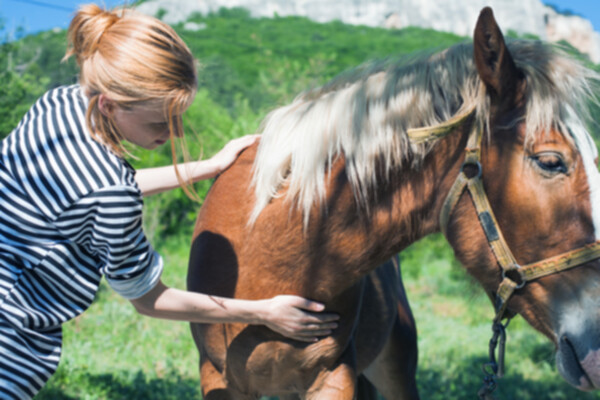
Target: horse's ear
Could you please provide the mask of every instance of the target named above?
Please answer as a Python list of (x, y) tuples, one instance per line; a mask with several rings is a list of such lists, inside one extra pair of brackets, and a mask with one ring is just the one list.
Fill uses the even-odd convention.
[(475, 63), (480, 77), (486, 85), (492, 96), (496, 95), (502, 101), (506, 101), (514, 95), (521, 74), (517, 68), (507, 47), (501, 31), (497, 24), (491, 8), (485, 7), (481, 12), (474, 31), (474, 53)]

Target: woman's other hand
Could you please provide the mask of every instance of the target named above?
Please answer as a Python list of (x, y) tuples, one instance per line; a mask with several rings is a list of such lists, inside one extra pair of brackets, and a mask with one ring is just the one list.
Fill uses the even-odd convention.
[(217, 153), (209, 160), (216, 168), (220, 173), (227, 169), (237, 158), (242, 151), (255, 143), (260, 139), (260, 135), (257, 134), (253, 135), (249, 135), (234, 139), (230, 141)]

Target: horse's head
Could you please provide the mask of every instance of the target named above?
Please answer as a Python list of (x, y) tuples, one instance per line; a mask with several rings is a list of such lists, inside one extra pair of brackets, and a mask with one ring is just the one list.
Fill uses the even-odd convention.
[[(491, 212), (477, 208), (472, 200), (476, 195), (461, 191), (450, 211), (446, 230), (448, 238), (460, 260), (494, 297), (504, 277), (508, 276), (513, 292), (506, 302), (508, 312), (518, 313), (556, 344), (558, 369), (566, 380), (580, 390), (600, 389), (600, 261), (595, 247), (590, 250), (584, 247), (600, 240), (600, 175), (596, 166), (596, 148), (584, 126), (581, 108), (589, 90), (587, 84), (598, 77), (564, 56), (558, 56), (547, 46), (507, 46), (490, 9), (483, 9), (475, 29), (474, 44), (475, 66), (486, 92), (486, 106), (478, 108), (477, 113), (485, 113), (476, 124), (482, 132), (480, 171), (476, 161), (469, 162), (463, 169), (471, 176), (481, 173), (482, 188), (489, 200)], [(552, 260), (550, 268), (538, 263), (529, 269), (531, 279), (522, 283), (519, 268), (565, 253), (561, 260)], [(493, 251), (489, 243), (502, 235), (506, 244)], [(524, 64), (523, 58), (534, 60)]]

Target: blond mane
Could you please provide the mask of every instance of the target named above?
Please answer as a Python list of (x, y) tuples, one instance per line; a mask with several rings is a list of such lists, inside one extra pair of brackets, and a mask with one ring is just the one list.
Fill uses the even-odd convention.
[[(430, 147), (411, 143), (407, 136), (407, 129), (439, 125), (465, 109), (476, 108), (476, 123), (486, 126), (489, 113), (489, 101), (474, 65), (472, 44), (464, 43), (413, 62), (385, 62), (369, 64), (341, 77), (322, 87), (300, 95), (290, 104), (272, 111), (263, 122), (260, 129), (262, 136), (254, 166), (253, 179), (256, 201), (249, 223), (254, 221), (272, 199), (283, 195), (303, 212), (305, 225), (312, 205), (321, 203), (326, 194), (325, 175), (337, 156), (343, 155), (348, 178), (358, 201), (365, 204), (369, 192), (383, 177), (378, 176), (374, 167), (382, 162), (386, 171), (418, 164)], [(507, 43), (516, 64), (523, 71), (527, 81), (526, 127), (528, 139), (553, 127), (567, 133), (565, 120), (574, 118), (569, 109), (578, 111), (575, 122), (585, 125), (589, 119), (588, 104), (600, 76), (557, 48), (538, 41), (515, 40)], [(412, 165), (405, 165), (410, 158)]]

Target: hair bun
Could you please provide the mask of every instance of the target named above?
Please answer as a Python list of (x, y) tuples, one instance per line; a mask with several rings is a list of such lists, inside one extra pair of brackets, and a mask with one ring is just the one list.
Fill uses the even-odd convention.
[(113, 11), (109, 11), (94, 4), (88, 4), (80, 7), (71, 22), (68, 31), (68, 38), (69, 48), (65, 56), (65, 59), (72, 55), (76, 57), (78, 64), (90, 56), (97, 50), (103, 35), (110, 27), (120, 19), (119, 15)]

